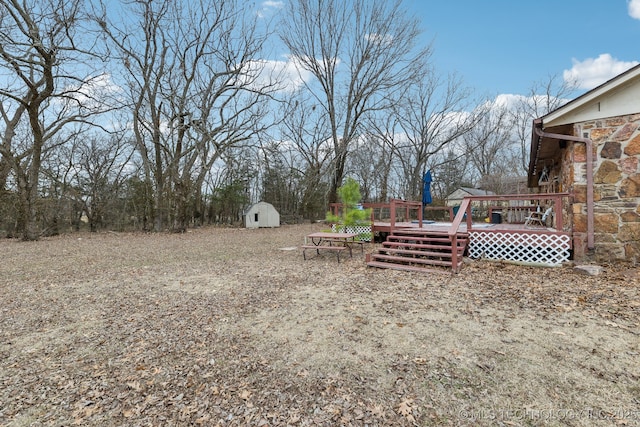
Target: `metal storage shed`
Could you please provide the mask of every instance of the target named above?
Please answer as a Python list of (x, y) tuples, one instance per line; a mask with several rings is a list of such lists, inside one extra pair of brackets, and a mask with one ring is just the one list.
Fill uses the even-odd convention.
[(269, 203), (260, 201), (249, 207), (245, 214), (245, 224), (246, 228), (280, 227), (280, 216), (277, 210)]

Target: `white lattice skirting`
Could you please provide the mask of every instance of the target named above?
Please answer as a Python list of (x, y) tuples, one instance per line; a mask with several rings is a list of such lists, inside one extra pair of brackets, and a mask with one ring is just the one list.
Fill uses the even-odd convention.
[[(351, 233), (355, 233), (359, 235), (356, 236), (356, 240), (368, 242), (372, 241), (372, 228), (370, 224), (365, 226), (350, 226), (346, 227), (346, 232)], [(345, 227), (334, 224), (332, 224), (332, 232), (345, 232)]]
[(517, 233), (489, 232), (473, 232), (469, 233), (469, 244), (468, 253), (471, 258), (483, 258), (543, 264), (555, 266), (569, 260), (570, 252), (570, 239), (569, 235), (543, 234), (521, 232)]

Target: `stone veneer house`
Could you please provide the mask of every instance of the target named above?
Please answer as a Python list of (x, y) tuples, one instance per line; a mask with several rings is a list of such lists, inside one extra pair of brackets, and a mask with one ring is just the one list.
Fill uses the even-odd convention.
[(564, 230), (572, 233), (574, 259), (599, 261), (624, 260), (635, 263), (640, 259), (640, 65), (623, 73), (546, 115), (533, 121), (528, 181), (529, 187), (538, 187), (540, 192), (565, 192), (571, 194), (563, 204)]

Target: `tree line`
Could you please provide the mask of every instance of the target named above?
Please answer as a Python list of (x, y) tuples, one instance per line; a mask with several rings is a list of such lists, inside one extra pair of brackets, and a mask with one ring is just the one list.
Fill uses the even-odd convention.
[[(533, 84), (530, 94), (503, 99), (478, 98), (459, 76), (443, 74), (432, 65), (433, 44), (423, 45), (421, 23), (406, 10), (402, 1), (356, 0), (288, 0), (270, 16), (240, 0), (199, 1), (175, 0), (43, 0), (36, 2), (0, 0), (0, 232), (27, 240), (71, 230), (136, 230), (181, 232), (202, 224), (236, 224), (249, 204), (262, 199), (274, 204), (284, 220), (321, 219), (347, 176), (357, 179), (365, 202), (384, 202), (391, 197), (420, 200), (423, 173), (432, 170), (436, 202), (458, 187), (480, 185), (498, 192), (505, 178), (523, 176), (528, 163), (528, 142), (531, 119), (556, 108), (572, 87), (552, 77), (542, 84)], [(269, 58), (280, 45), (288, 57)]]

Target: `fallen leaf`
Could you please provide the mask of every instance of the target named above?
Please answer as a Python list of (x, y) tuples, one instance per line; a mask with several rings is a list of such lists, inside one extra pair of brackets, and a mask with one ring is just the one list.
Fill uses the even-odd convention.
[(369, 408), (369, 409), (372, 415), (376, 417), (383, 418), (385, 417), (385, 414), (384, 409), (382, 405), (372, 405), (374, 406)]
[(133, 382), (127, 382), (127, 386), (136, 391), (140, 391), (141, 390), (141, 386), (139, 382), (137, 381)]
[(412, 414), (412, 409), (413, 411), (412, 405), (414, 401), (413, 399), (404, 399), (398, 406), (397, 412), (401, 415), (407, 418), (408, 418), (413, 415)]

